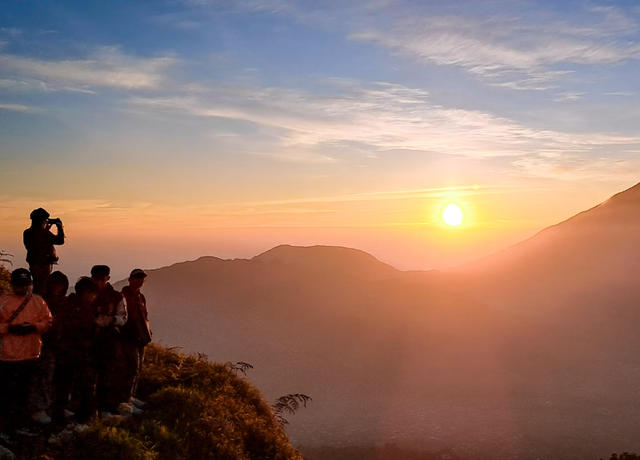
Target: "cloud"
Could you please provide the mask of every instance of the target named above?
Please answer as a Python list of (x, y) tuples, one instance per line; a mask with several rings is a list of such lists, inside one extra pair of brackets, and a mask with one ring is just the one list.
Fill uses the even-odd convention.
[(516, 169), (509, 172), (513, 174), (525, 177), (539, 177), (572, 181), (583, 180), (614, 180), (637, 181), (640, 164), (640, 145), (636, 145), (636, 151), (629, 151), (627, 158), (605, 157), (590, 158), (579, 152), (565, 152), (552, 158), (543, 153), (516, 160), (512, 163)]
[(607, 92), (603, 94), (605, 95), (612, 96), (634, 96), (638, 94), (639, 93), (633, 92)]
[(102, 47), (95, 51), (90, 58), (82, 60), (43, 60), (9, 54), (0, 54), (0, 67), (5, 75), (9, 74), (10, 78), (4, 80), (5, 82), (11, 80), (22, 82), (27, 86), (36, 81), (41, 81), (45, 88), (61, 88), (81, 90), (87, 91), (91, 87), (105, 87), (127, 89), (156, 89), (161, 87), (166, 78), (165, 71), (176, 64), (176, 60), (170, 57), (150, 58), (141, 58), (125, 54), (112, 47)]
[(586, 93), (572, 92), (565, 92), (563, 93), (559, 93), (555, 99), (553, 100), (556, 102), (573, 102), (581, 99)]
[(24, 112), (29, 110), (28, 106), (16, 104), (10, 104), (0, 103), (0, 110), (16, 111), (20, 112)]
[(537, 152), (582, 152), (586, 154), (613, 146), (619, 148), (639, 145), (640, 138), (601, 133), (579, 134), (529, 128), (505, 118), (474, 110), (444, 108), (430, 101), (429, 93), (423, 90), (387, 83), (366, 84), (361, 82), (333, 79), (328, 82), (332, 91), (320, 94), (284, 89), (227, 87), (211, 89), (208, 93), (200, 91), (197, 96), (182, 95), (166, 98), (134, 98), (129, 101), (139, 110), (209, 119), (215, 124), (223, 119), (239, 120), (255, 124), (263, 128), (276, 143), (274, 151), (284, 152), (293, 159), (311, 152), (321, 153), (328, 162), (332, 157), (332, 152), (345, 151), (354, 156), (358, 150), (374, 154), (382, 151), (404, 149), (481, 159), (495, 157), (528, 157)]
[(459, 0), (453, 5), (449, 2), (402, 0), (354, 0), (347, 2), (296, 0), (185, 0), (184, 4), (216, 12), (224, 10), (279, 15), (309, 26), (341, 31), (353, 40), (372, 43), (424, 64), (458, 67), (492, 85), (521, 90), (544, 90), (556, 87), (561, 79), (572, 72), (576, 66), (595, 65), (609, 65), (640, 58), (640, 45), (637, 38), (639, 28), (635, 10), (608, 6), (573, 8), (566, 14), (526, 2), (499, 1), (479, 2)]
[[(518, 89), (547, 89), (554, 86), (554, 81), (571, 71), (556, 67), (560, 65), (607, 65), (640, 58), (640, 45), (637, 41), (620, 39), (635, 28), (635, 22), (619, 13), (607, 10), (606, 14), (609, 18), (596, 27), (575, 27), (564, 22), (538, 23), (529, 19), (500, 16), (485, 18), (475, 18), (455, 16), (435, 16), (404, 20), (389, 29), (365, 30), (351, 34), (353, 40), (372, 42), (424, 63), (442, 66), (456, 66), (493, 84)], [(618, 29), (614, 36), (614, 25), (623, 26), (623, 30)]]
[(6, 78), (8, 79), (0, 79), (0, 88), (14, 92), (32, 92), (36, 91), (49, 92), (65, 91), (66, 92), (75, 92), (89, 94), (96, 94), (96, 92), (85, 86), (80, 87), (54, 83), (48, 83), (41, 80), (28, 78), (16, 79)]

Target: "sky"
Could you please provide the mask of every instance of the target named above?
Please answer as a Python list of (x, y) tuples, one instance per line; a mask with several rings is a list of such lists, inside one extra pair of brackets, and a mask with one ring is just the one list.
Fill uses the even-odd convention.
[[(152, 268), (208, 255), (226, 258), (251, 257), (280, 244), (330, 244), (360, 248), (401, 269), (447, 268), (501, 250), (598, 203), (640, 181), (640, 7), (636, 1), (404, 0), (287, 0), (7, 1), (0, 4), (0, 249), (13, 254), (14, 267), (26, 266), (21, 238), (32, 210), (41, 206), (64, 221), (68, 242), (59, 249), (60, 269), (77, 277), (99, 262), (111, 265), (118, 279), (135, 267)], [(456, 229), (443, 223), (438, 214), (450, 201), (460, 204), (466, 218)]]

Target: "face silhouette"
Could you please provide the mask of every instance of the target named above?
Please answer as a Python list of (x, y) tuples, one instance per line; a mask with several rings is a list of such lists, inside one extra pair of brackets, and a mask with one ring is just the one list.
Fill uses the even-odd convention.
[(143, 286), (146, 281), (146, 277), (130, 277), (129, 280), (129, 286), (134, 290), (138, 290)]
[(110, 275), (105, 275), (107, 276), (92, 278), (98, 287), (99, 290), (103, 290), (107, 285), (109, 280), (110, 280)]

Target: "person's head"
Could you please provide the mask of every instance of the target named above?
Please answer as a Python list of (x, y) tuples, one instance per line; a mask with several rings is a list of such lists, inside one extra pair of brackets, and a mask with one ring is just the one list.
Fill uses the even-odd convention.
[(65, 296), (68, 290), (69, 286), (69, 281), (67, 276), (63, 273), (59, 271), (54, 271), (49, 277), (47, 281), (46, 288), (46, 294), (53, 296)]
[(141, 269), (137, 268), (132, 271), (128, 279), (130, 288), (134, 290), (139, 290), (144, 284), (148, 275)]
[(29, 291), (32, 286), (32, 278), (30, 273), (27, 269), (19, 268), (14, 270), (11, 274), (11, 286), (14, 293), (19, 296), (26, 295)]
[(84, 305), (91, 305), (98, 295), (99, 291), (98, 285), (94, 281), (92, 278), (84, 276), (84, 277), (79, 278), (74, 287), (76, 294)]
[(105, 265), (94, 265), (91, 270), (91, 279), (95, 282), (99, 289), (99, 290), (103, 290), (107, 285), (110, 278), (110, 268)]
[(32, 223), (32, 227), (43, 227), (46, 225), (47, 219), (51, 216), (45, 209), (41, 208), (37, 208), (31, 212), (30, 217)]

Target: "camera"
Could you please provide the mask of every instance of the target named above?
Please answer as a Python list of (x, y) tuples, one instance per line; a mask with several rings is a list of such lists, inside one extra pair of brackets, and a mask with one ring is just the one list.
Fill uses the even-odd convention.
[(62, 223), (61, 219), (59, 218), (50, 218), (46, 220), (49, 225), (61, 225)]

